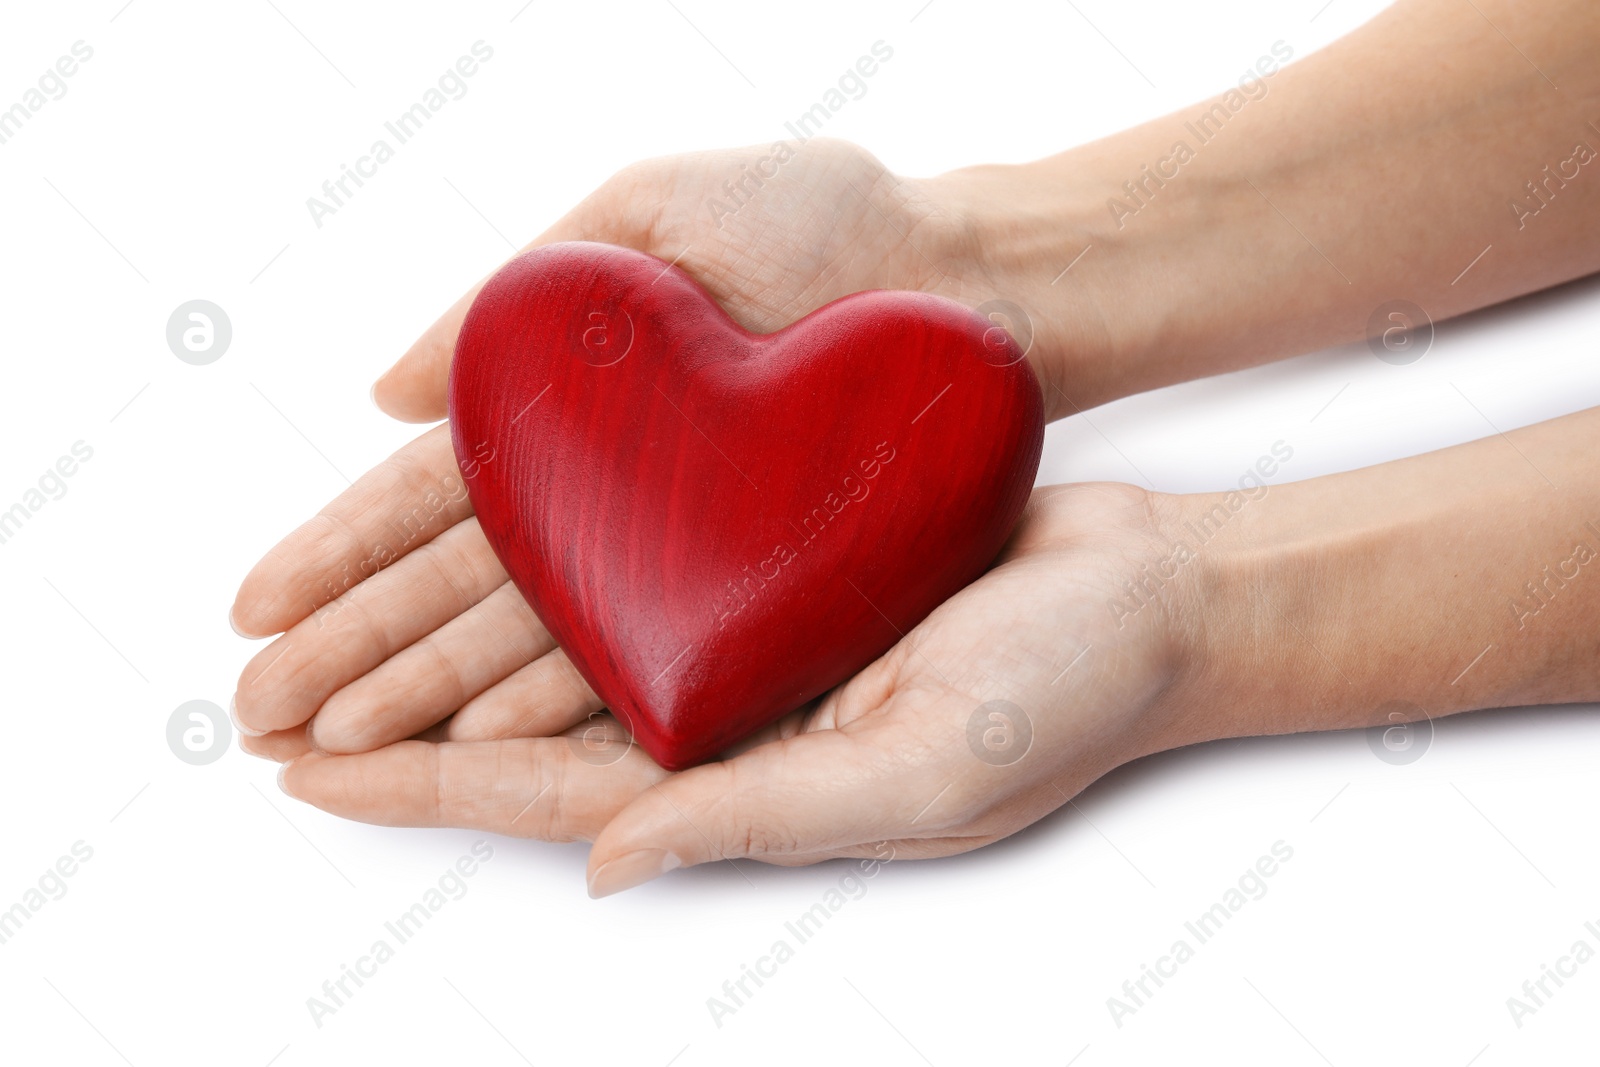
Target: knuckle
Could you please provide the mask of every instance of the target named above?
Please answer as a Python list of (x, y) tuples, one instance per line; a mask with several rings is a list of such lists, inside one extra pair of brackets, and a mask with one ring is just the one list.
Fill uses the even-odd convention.
[(518, 802), (525, 793), (532, 807), (518, 806), (518, 812), (511, 816), (507, 832), (521, 836), (531, 836), (554, 842), (568, 842), (580, 839), (569, 824), (570, 808), (564, 801), (569, 755), (563, 746), (546, 745), (530, 740), (513, 749), (521, 756), (514, 771), (507, 780), (515, 782)]
[(723, 824), (729, 827), (726, 842), (731, 856), (784, 856), (802, 852), (798, 829), (758, 800), (759, 781), (746, 760), (734, 760), (724, 764), (726, 781), (723, 788), (714, 794), (716, 809), (710, 814), (722, 817)]
[(446, 782), (445, 762), (442, 757), (442, 746), (429, 746), (424, 752), (424, 780), (432, 783), (430, 820), (433, 825), (443, 825), (450, 808), (450, 785)]
[(652, 157), (629, 163), (612, 174), (601, 187), (610, 191), (623, 194), (635, 192), (644, 187), (653, 185), (663, 176), (669, 164), (668, 157)]
[(406, 672), (413, 684), (411, 701), (414, 705), (430, 703), (453, 709), (458, 708), (465, 702), (466, 684), (459, 665), (441, 646), (440, 642), (430, 635), (415, 646), (425, 661)]
[(258, 669), (254, 660), (241, 678), (235, 697), (235, 712), (241, 720), (256, 729), (282, 729), (304, 720), (305, 715), (299, 713), (308, 699), (317, 696), (313, 683), (305, 677), (310, 672), (310, 664), (305, 658), (296, 654), (291, 643), (275, 651), (270, 647), (256, 658), (261, 661)]
[(738, 828), (734, 839), (735, 849), (730, 855), (758, 858), (776, 857), (781, 858), (791, 857), (800, 852), (798, 837), (790, 828), (780, 823), (776, 824), (766, 819), (759, 820), (747, 819)]
[(382, 721), (380, 702), (361, 692), (358, 687), (353, 693), (348, 687), (335, 693), (322, 703), (312, 720), (312, 733), (318, 746), (328, 752), (342, 754), (363, 752), (375, 747), (372, 743), (375, 734)]
[(305, 558), (320, 561), (324, 568), (332, 571), (334, 563), (342, 561), (347, 564), (361, 560), (365, 553), (364, 543), (353, 525), (331, 506), (308, 520), (301, 530), (307, 541)]

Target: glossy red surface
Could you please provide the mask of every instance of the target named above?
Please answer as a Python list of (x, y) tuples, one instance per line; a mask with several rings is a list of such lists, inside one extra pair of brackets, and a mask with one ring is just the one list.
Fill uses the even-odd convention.
[(449, 389), (455, 451), (485, 534), (513, 580), (592, 687), (658, 763), (675, 770), (706, 759), (853, 675), (991, 564), (1024, 507), (1037, 468), (1044, 430), (1039, 385), (1010, 335), (962, 305), (919, 292), (875, 291), (845, 296), (773, 335), (752, 334), (736, 324), (685, 272), (647, 254), (600, 244), (567, 243), (525, 252), (492, 277), (471, 308), (459, 337)]

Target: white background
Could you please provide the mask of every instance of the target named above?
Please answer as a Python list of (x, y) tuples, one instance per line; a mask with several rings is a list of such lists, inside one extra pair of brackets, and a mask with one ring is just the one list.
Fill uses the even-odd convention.
[[(647, 0), (613, 9), (543, 0), (377, 6), (101, 0), (11, 7), (0, 43), (0, 108), (82, 39), (95, 55), (0, 153), (0, 288), (6, 331), (0, 509), (11, 506), (79, 439), (94, 456), (0, 553), (6, 740), (0, 910), (16, 902), (78, 840), (94, 855), (0, 952), (0, 1059), (74, 1064), (621, 1063), (1119, 1064), (1123, 1063), (1432, 1064), (1571, 1062), (1592, 1038), (1600, 962), (1589, 964), (1518, 1030), (1504, 1002), (1600, 921), (1600, 865), (1592, 837), (1600, 727), (1591, 707), (1481, 713), (1438, 722), (1431, 749), (1408, 767), (1377, 760), (1361, 732), (1202, 745), (1123, 768), (1029, 832), (960, 859), (890, 865), (737, 1014), (715, 1027), (705, 1005), (845, 871), (712, 865), (597, 903), (584, 895), (584, 847), (493, 839), (494, 856), (445, 910), (319, 1029), (305, 1006), (483, 834), (370, 828), (323, 815), (278, 793), (273, 766), (232, 750), (208, 767), (180, 763), (165, 742), (168, 715), (191, 698), (226, 704), (250, 649), (225, 624), (237, 579), (280, 535), (417, 431), (385, 420), (367, 401), (368, 384), (462, 290), (621, 165), (648, 154), (774, 140), (880, 38), (895, 55), (829, 126), (908, 174), (1047, 155), (1220, 91), (1281, 38), (1302, 57), (1371, 17), (1375, 0), (1034, 4), (963, 0), (773, 5)], [(1588, 281), (1444, 326), (1422, 362), (1394, 368), (1358, 345), (1130, 399), (1052, 426), (1042, 481), (1114, 477), (1175, 491), (1226, 487), (1278, 438), (1295, 448), (1282, 477), (1303, 478), (1446, 446), (1600, 403), (1600, 283)], [(346, 207), (315, 229), (304, 203), (480, 38), (495, 57)], [(1142, 1010), (1115, 1026), (1105, 1003), (1281, 839), (1294, 857)], [(168, 314), (193, 297), (220, 303), (233, 322), (232, 348), (210, 367), (180, 363), (164, 341)]]

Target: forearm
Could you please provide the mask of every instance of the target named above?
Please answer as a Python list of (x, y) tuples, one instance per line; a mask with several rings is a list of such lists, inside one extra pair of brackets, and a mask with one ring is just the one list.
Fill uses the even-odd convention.
[(1256, 499), (1224, 494), (1161, 498), (1162, 525), (1172, 539), (1188, 539), (1195, 558), (1172, 589), (1190, 665), (1167, 701), (1167, 736), (1180, 743), (1207, 738), (1363, 726), (1487, 707), (1600, 700), (1600, 480), (1594, 476), (1600, 449), (1600, 409), (1592, 409), (1506, 434), (1377, 467), (1260, 490)]
[[(1413, 301), (1434, 321), (1600, 270), (1600, 54), (1600, 8), (1590, 0), (1558, 0), (1520, 8), (1500, 0), (1404, 0), (1351, 35), (1238, 91), (1031, 165), (966, 169), (940, 178), (963, 197), (991, 271), (1033, 316), (1052, 414), (1060, 415), (1138, 391), (1363, 338), (1374, 309), (1391, 300)], [(1272, 69), (1271, 42), (1262, 42), (1263, 69)]]

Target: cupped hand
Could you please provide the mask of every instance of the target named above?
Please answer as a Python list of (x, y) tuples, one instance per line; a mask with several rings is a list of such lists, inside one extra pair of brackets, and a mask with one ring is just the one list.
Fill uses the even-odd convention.
[(1167, 694), (1184, 658), (1173, 604), (1153, 601), (1141, 611), (1116, 610), (1144, 564), (1169, 550), (1157, 519), (1159, 499), (1131, 486), (1088, 484), (1038, 490), (996, 567), (938, 609), (854, 679), (750, 740), (729, 758), (673, 774), (662, 770), (614, 728), (579, 724), (557, 736), (465, 741), (406, 740), (356, 754), (305, 753), (286, 764), (281, 783), (290, 794), (340, 816), (389, 825), (454, 826), (549, 840), (592, 840), (590, 892), (599, 897), (679, 867), (738, 857), (791, 865), (844, 856), (916, 858), (959, 853), (1005, 837), (1052, 811), (1113, 766), (1167, 745)]
[[(581, 723), (601, 706), (511, 584), (474, 521), (445, 427), (429, 431), (369, 474), (269, 552), (245, 578), (232, 611), (233, 626), (245, 635), (283, 635), (259, 652), (240, 675), (234, 713), (250, 751), (285, 759), (313, 747), (336, 754), (368, 750), (433, 729), (433, 736), (467, 740), (550, 735)], [(926, 289), (973, 305), (1016, 292), (999, 269), (984, 260), (972, 227), (977, 198), (971, 177), (903, 181), (852, 144), (818, 139), (802, 144), (687, 155), (643, 162), (621, 171), (530, 246), (564, 240), (604, 241), (645, 250), (690, 272), (743, 326), (769, 332), (840, 296), (870, 288)], [(426, 421), (444, 418), (449, 362), (474, 290), (461, 298), (374, 387), (379, 407), (402, 420)], [(1047, 412), (1060, 395), (1046, 369), (1049, 353), (1066, 343), (1055, 327), (1028, 326), (1035, 368), (1045, 375)]]

